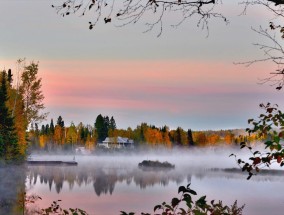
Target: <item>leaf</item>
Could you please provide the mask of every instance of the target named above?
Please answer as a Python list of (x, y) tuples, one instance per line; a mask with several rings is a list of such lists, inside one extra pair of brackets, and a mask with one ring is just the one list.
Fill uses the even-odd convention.
[(162, 209), (162, 206), (160, 205), (156, 205), (154, 208), (154, 213), (157, 209), (158, 210)]
[(260, 152), (259, 151), (255, 151), (253, 154), (253, 155), (260, 154)]
[(278, 145), (280, 141), (280, 137), (278, 136), (274, 136), (274, 143), (275, 141)]
[(201, 197), (196, 201), (196, 205), (201, 208), (204, 209), (205, 209), (206, 205), (206, 199), (205, 201), (206, 197), (207, 196), (203, 196)]
[(178, 209), (181, 211), (179, 214), (184, 215), (186, 215), (186, 211), (182, 208)]
[(277, 163), (281, 163), (282, 159), (282, 158), (279, 154), (277, 157)]
[(248, 123), (249, 125), (252, 121), (253, 123), (253, 119), (248, 119)]
[(278, 134), (279, 138), (283, 138), (284, 136), (284, 131), (282, 131)]
[(178, 190), (178, 193), (183, 192), (183, 193), (187, 191), (187, 190), (184, 186), (180, 186)]
[(180, 202), (181, 201), (177, 198), (173, 198), (171, 202), (172, 207), (175, 208)]
[[(277, 88), (276, 86), (276, 90), (281, 90), (282, 88), (282, 86), (278, 86)], [(282, 35), (282, 39), (284, 36), (284, 35)]]
[(182, 200), (186, 202), (187, 205), (190, 209), (192, 207), (192, 203), (193, 203), (191, 196), (188, 194), (184, 194), (183, 199)]
[(189, 193), (191, 193), (193, 195), (197, 195), (197, 193), (193, 190), (189, 189)]

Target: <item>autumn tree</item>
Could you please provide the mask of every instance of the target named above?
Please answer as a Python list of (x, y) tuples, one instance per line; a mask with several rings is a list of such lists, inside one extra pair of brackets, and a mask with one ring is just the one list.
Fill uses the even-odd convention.
[(65, 130), (63, 118), (60, 115), (57, 120), (57, 123), (54, 130), (54, 139), (55, 143), (59, 144), (63, 144), (65, 140)]
[(228, 144), (232, 144), (234, 139), (234, 134), (233, 134), (229, 131), (228, 131), (225, 136), (224, 139), (225, 143)]
[(42, 112), (45, 108), (43, 102), (44, 96), (41, 89), (42, 85), (41, 80), (42, 82), (42, 79), (38, 77), (38, 63), (36, 63), (32, 62), (31, 64), (25, 67), (23, 72), (21, 76), (21, 79), (20, 92), (23, 98), (24, 104), (24, 114), (27, 120), (28, 126), (31, 122), (32, 123), (40, 122), (46, 118), (47, 114)]
[(71, 124), (69, 128), (67, 130), (66, 139), (67, 143), (69, 143), (73, 144), (77, 142), (77, 130), (75, 125), (72, 121)]
[(207, 138), (205, 133), (201, 131), (197, 131), (199, 132), (195, 132), (194, 135), (194, 143), (195, 141), (197, 145), (200, 146), (205, 146), (207, 142)]
[(11, 115), (14, 119), (15, 130), (17, 135), (20, 153), (23, 155), (26, 153), (27, 145), (27, 132), (26, 132), (28, 124), (27, 125), (27, 120), (25, 116), (24, 105), (23, 97), (22, 96), (19, 92), (17, 88), (14, 88), (12, 83), (13, 81), (13, 74), (11, 70), (11, 69), (8, 70), (7, 79), (7, 86), (8, 96), (9, 98), (6, 104), (8, 108), (11, 113)]

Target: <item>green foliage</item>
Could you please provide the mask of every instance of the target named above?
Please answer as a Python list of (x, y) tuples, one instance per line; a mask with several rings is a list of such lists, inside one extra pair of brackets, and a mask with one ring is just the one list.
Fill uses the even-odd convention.
[(192, 130), (190, 129), (188, 129), (187, 136), (188, 144), (189, 146), (193, 146), (194, 144), (192, 133)]
[(64, 128), (64, 122), (61, 116), (59, 116), (57, 120), (57, 125), (58, 125), (62, 128)]
[(75, 208), (76, 209), (71, 208), (67, 209), (63, 209), (59, 204), (59, 202), (62, 200), (56, 200), (58, 201), (53, 201), (53, 202), (48, 208), (42, 209), (41, 210), (40, 215), (53, 215), (57, 214), (58, 215), (87, 215), (87, 212), (81, 209)]
[(1, 74), (1, 78), (0, 97), (0, 158), (3, 158), (7, 160), (16, 160), (20, 158), (20, 154), (19, 149), (18, 140), (15, 128), (14, 120), (7, 106), (8, 97), (7, 86), (7, 75), (5, 71), (4, 70)]
[(95, 127), (98, 139), (98, 141), (103, 141), (108, 135), (109, 130), (113, 130), (116, 129), (116, 123), (112, 115), (111, 119), (110, 120), (108, 116), (103, 117), (101, 114), (99, 114), (96, 119), (95, 123)]
[(112, 130), (116, 129), (116, 123), (113, 117), (113, 115), (110, 120), (110, 122), (109, 129), (113, 129)]
[(49, 207), (37, 210), (30, 211), (26, 206), (30, 205), (31, 204), (35, 204), (37, 200), (41, 200), (43, 199), (39, 196), (35, 195), (27, 196), (25, 192), (23, 192), (19, 202), (20, 207), (24, 207), (22, 209), (26, 215), (38, 214), (39, 215), (87, 215), (89, 214), (85, 211), (81, 209), (77, 208), (74, 209), (74, 208), (65, 209), (60, 206), (60, 204), (61, 200), (53, 201)]
[[(179, 198), (176, 197), (172, 198), (171, 203), (164, 202), (154, 207), (154, 214), (157, 215), (241, 215), (244, 208), (244, 205), (240, 207), (237, 206), (237, 201), (235, 201), (233, 205), (229, 206), (223, 205), (222, 201), (218, 201), (216, 204), (214, 200), (207, 204), (206, 196), (201, 197), (196, 200), (193, 200), (193, 196), (195, 196), (198, 194), (190, 188), (190, 183), (186, 186), (180, 186), (177, 192), (182, 194)], [(134, 215), (134, 212), (128, 213), (121, 211), (121, 215)], [(141, 213), (141, 215), (151, 215), (148, 213)], [(179, 206), (182, 204), (187, 206), (185, 207)]]
[(98, 141), (102, 141), (106, 138), (107, 134), (105, 133), (105, 129), (106, 130), (104, 126), (105, 126), (104, 119), (102, 115), (100, 114), (99, 114), (96, 119), (95, 124), (96, 134), (97, 132)]
[(53, 136), (54, 135), (54, 131), (55, 127), (54, 126), (53, 119), (51, 119), (50, 126), (50, 132)]
[(284, 149), (281, 143), (284, 139), (284, 113), (278, 109), (278, 106), (268, 103), (265, 105), (260, 103), (260, 107), (265, 112), (259, 115), (258, 120), (250, 119), (247, 122), (253, 126), (252, 128), (247, 128), (247, 133), (251, 134), (255, 133), (265, 138), (264, 145), (268, 152), (254, 151), (245, 141), (240, 144), (241, 149), (246, 148), (250, 151), (252, 155), (249, 159), (249, 162), (246, 162), (241, 159), (237, 159), (236, 155), (232, 154), (230, 156), (235, 156), (238, 164), (241, 167), (242, 171), (247, 171), (249, 175), (247, 179), (249, 179), (254, 175), (258, 173), (262, 168), (266, 167), (270, 167), (272, 163), (278, 163), (281, 167), (284, 166)]

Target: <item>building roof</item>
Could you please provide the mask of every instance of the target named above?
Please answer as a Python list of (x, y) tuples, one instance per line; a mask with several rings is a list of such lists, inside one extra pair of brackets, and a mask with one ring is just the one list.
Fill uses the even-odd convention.
[(133, 143), (134, 141), (128, 138), (124, 138), (119, 136), (117, 137), (106, 137), (106, 139), (102, 142), (105, 143)]

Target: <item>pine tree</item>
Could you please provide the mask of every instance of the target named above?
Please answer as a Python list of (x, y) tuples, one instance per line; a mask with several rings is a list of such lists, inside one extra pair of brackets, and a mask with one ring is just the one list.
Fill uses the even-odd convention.
[(40, 134), (43, 135), (47, 134), (46, 133), (45, 125), (42, 125)]
[(193, 136), (192, 138), (192, 133), (191, 129), (188, 129), (187, 135), (188, 139), (188, 144), (189, 146), (193, 146), (194, 145)]
[(36, 124), (35, 122), (35, 136), (38, 137), (40, 133), (38, 126), (37, 122)]
[(109, 129), (113, 129), (112, 130), (116, 129), (116, 123), (113, 117), (113, 115), (110, 120), (110, 122)]
[(10, 86), (12, 86), (13, 79), (13, 75), (11, 69), (9, 69), (8, 72), (8, 78), (7, 79)]
[(50, 126), (50, 134), (53, 135), (54, 135), (54, 126), (53, 119), (51, 119)]
[(178, 145), (182, 145), (182, 137), (181, 136), (182, 128), (178, 127), (176, 131), (177, 138), (176, 136), (176, 141)]
[(15, 160), (20, 158), (20, 154), (17, 136), (15, 129), (13, 117), (12, 117), (10, 112), (7, 106), (6, 105), (7, 100), (8, 102), (7, 83), (7, 75), (5, 71), (4, 72), (3, 70), (1, 79), (0, 96), (0, 148), (0, 158), (4, 158), (7, 160)]
[(98, 141), (102, 141), (106, 138), (107, 134), (105, 134), (105, 121), (104, 117), (100, 114), (99, 114), (96, 119), (95, 126), (96, 131), (97, 135), (97, 137)]
[(62, 128), (64, 128), (64, 122), (61, 116), (59, 116), (57, 120), (57, 125), (58, 125)]

